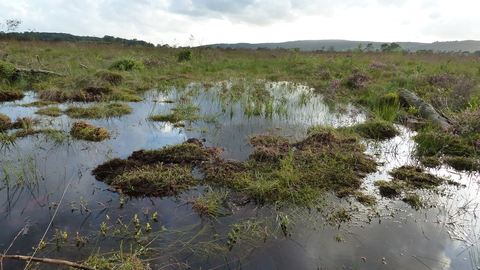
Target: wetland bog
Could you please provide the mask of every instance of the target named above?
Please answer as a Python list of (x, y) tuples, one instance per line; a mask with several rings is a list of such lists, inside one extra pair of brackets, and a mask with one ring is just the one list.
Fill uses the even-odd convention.
[[(12, 101), (10, 96), (0, 103), (0, 135), (1, 143), (0, 224), (4, 231), (0, 236), (3, 253), (69, 260), (101, 269), (476, 269), (479, 265), (477, 210), (478, 204), (477, 140), (478, 68), (474, 58), (371, 53), (303, 53), (286, 50), (260, 51), (189, 48), (192, 59), (179, 61), (180, 49), (121, 47), (104, 45), (19, 42), (9, 44), (10, 56), (6, 61), (18, 67), (26, 66), (32, 55), (40, 55), (45, 66), (64, 76), (46, 74), (2, 76), (1, 93), (23, 92)], [(410, 89), (448, 116), (452, 126), (436, 127), (418, 117), (418, 109), (404, 105), (395, 92), (400, 88)], [(2, 259), (3, 269), (23, 269), (26, 262)], [(57, 265), (31, 262), (29, 269), (57, 269)], [(466, 158), (469, 166), (453, 168), (450, 159)], [(371, 67), (372, 61), (383, 61), (386, 67)], [(55, 114), (42, 113), (53, 107)]]

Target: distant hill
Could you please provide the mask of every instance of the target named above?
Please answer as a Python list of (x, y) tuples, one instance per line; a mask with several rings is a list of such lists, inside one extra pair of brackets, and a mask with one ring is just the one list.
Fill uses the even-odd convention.
[(60, 33), (38, 32), (25, 32), (21, 33), (15, 32), (6, 33), (0, 32), (0, 40), (8, 40), (31, 41), (42, 41), (59, 42), (63, 41), (72, 42), (91, 43), (104, 44), (119, 44), (137, 46), (135, 45), (144, 46), (155, 46), (152, 44), (141, 40), (133, 39), (127, 39), (110, 36), (106, 35), (102, 38), (96, 37), (82, 36), (78, 36), (66, 33)]
[[(240, 48), (251, 49), (283, 49), (298, 48), (302, 51), (314, 51), (318, 50), (329, 51), (345, 51), (354, 50), (361, 44), (363, 49), (367, 49), (367, 45), (371, 44), (370, 49), (375, 50), (382, 50), (382, 45), (392, 43), (380, 42), (360, 41), (338, 40), (302, 40), (298, 41), (292, 41), (277, 43), (240, 43), (230, 44), (224, 43), (205, 45), (205, 47), (212, 47), (229, 48), (236, 49)], [(434, 52), (447, 52), (451, 51), (456, 52), (460, 51), (464, 52), (468, 51), (471, 52), (480, 51), (480, 41), (467, 40), (465, 41), (454, 41), (429, 43), (409, 42), (394, 42), (401, 46), (399, 47), (403, 50), (414, 52), (422, 50), (431, 50)]]

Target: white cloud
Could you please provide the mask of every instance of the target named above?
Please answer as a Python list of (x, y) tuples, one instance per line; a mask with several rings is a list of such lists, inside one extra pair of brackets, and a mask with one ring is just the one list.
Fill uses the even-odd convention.
[(177, 45), (184, 45), (192, 34), (196, 37), (209, 43), (219, 43), (248, 42), (253, 43), (295, 40), (302, 39), (341, 39), (383, 41), (387, 42), (400, 41), (422, 41), (478, 39), (479, 33), (474, 26), (478, 24), (476, 5), (476, 0), (458, 0), (454, 2), (445, 0), (298, 0), (130, 0), (63, 0), (37, 1), (18, 0), (0, 2), (0, 18), (17, 18), (23, 21), (18, 31), (34, 30), (44, 32), (66, 32), (78, 35), (100, 36), (109, 35), (118, 37), (142, 39), (154, 43), (171, 43), (175, 41)]

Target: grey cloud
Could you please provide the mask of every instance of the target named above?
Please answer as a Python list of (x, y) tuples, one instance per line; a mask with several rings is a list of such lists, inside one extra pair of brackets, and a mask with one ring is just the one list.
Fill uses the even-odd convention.
[(235, 23), (241, 23), (262, 26), (278, 22), (289, 22), (306, 15), (328, 16), (332, 16), (337, 9), (355, 6), (366, 6), (366, 1), (360, 1), (348, 0), (339, 2), (334, 0), (318, 0), (314, 1), (302, 0), (269, 0), (265, 1), (245, 0), (236, 1), (234, 0), (169, 0), (169, 11), (179, 14), (204, 18), (222, 18)]

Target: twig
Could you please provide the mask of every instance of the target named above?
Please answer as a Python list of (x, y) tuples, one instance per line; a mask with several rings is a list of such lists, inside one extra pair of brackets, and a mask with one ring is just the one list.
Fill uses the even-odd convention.
[(46, 263), (55, 264), (65, 265), (76, 268), (81, 269), (91, 270), (95, 270), (94, 268), (79, 264), (69, 261), (60, 259), (42, 258), (20, 255), (8, 255), (0, 254), (0, 259), (13, 259), (26, 261), (28, 262), (33, 261)]
[(79, 64), (80, 66), (81, 67), (87, 69), (89, 68), (87, 66), (83, 64)]

